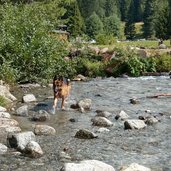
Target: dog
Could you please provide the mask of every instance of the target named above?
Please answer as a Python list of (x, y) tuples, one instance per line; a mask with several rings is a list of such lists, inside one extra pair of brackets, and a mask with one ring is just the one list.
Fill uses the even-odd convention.
[(71, 89), (71, 84), (70, 79), (65, 78), (61, 76), (60, 77), (54, 76), (53, 82), (53, 86), (54, 98), (53, 105), (54, 111), (57, 107), (57, 103), (59, 98), (63, 99), (62, 100), (61, 107), (63, 111), (66, 108), (64, 107), (66, 98), (69, 96)]

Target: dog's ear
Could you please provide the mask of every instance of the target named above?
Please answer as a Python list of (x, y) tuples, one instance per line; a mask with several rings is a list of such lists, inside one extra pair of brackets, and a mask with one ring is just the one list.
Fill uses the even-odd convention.
[(55, 75), (53, 79), (53, 81), (57, 80), (57, 75)]

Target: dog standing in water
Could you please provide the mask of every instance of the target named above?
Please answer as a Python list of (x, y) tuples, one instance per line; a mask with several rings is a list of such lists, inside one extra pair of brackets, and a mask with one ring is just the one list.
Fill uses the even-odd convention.
[(65, 99), (69, 96), (71, 88), (71, 85), (70, 80), (60, 76), (60, 77), (55, 76), (53, 80), (53, 84), (54, 98), (53, 105), (54, 111), (57, 107), (57, 103), (59, 98), (63, 99), (62, 100), (61, 107), (64, 111), (65, 107), (64, 108), (65, 103)]

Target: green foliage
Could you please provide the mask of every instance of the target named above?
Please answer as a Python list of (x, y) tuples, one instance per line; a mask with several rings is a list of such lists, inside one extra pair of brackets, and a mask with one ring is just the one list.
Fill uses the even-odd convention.
[(107, 34), (109, 35), (105, 34), (99, 34), (95, 37), (97, 44), (102, 45), (110, 45), (114, 43), (115, 41), (115, 39), (112, 34)]
[(7, 102), (5, 98), (2, 96), (0, 96), (0, 106), (5, 107), (7, 106)]
[(115, 37), (120, 37), (121, 24), (120, 19), (115, 15), (111, 15), (113, 16), (110, 16), (106, 18), (105, 17), (104, 27), (104, 31), (107, 35), (111, 35)]
[[(1, 16), (0, 25), (0, 34), (1, 38), (0, 47), (0, 53), (2, 58), (4, 58), (6, 63), (1, 59), (3, 68), (8, 68), (6, 75), (11, 75), (19, 81), (36, 81), (37, 78), (42, 78), (47, 79), (51, 78), (54, 73), (54, 69), (57, 64), (59, 58), (66, 55), (65, 45), (63, 41), (58, 40), (54, 37), (49, 34), (49, 31), (53, 29), (58, 22), (58, 19), (64, 12), (62, 8), (59, 8), (59, 2), (53, 2), (47, 3), (35, 3), (23, 5), (19, 5), (5, 4), (0, 6), (0, 18)], [(19, 73), (16, 78), (15, 73)], [(2, 70), (5, 71), (5, 69)]]
[(95, 36), (103, 32), (103, 24), (98, 15), (94, 12), (86, 21), (86, 31), (87, 35), (91, 38), (95, 38)]
[(14, 70), (13, 66), (12, 68), (10, 62), (6, 61), (5, 62), (5, 58), (3, 62), (1, 66), (0, 64), (0, 80), (2, 80), (9, 84), (11, 84), (15, 82), (19, 76), (19, 74), (15, 68)]
[(171, 69), (171, 59), (170, 55), (163, 55), (155, 58), (156, 67), (156, 71), (159, 72), (169, 72)]

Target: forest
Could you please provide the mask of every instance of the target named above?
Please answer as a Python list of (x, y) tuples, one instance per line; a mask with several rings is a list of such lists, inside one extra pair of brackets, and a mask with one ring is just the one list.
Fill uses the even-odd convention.
[[(154, 40), (161, 39), (165, 40), (170, 39), (171, 33), (171, 0), (165, 0), (161, 1), (157, 0), (78, 0), (48, 0), (44, 1), (24, 0), (0, 0), (0, 35), (1, 39), (0, 44), (0, 79), (4, 80), (9, 83), (22, 82), (36, 82), (50, 79), (56, 74), (73, 78), (76, 74), (81, 74), (92, 77), (101, 76), (108, 76), (106, 69), (110, 66), (115, 66), (109, 76), (117, 76), (123, 73), (126, 73), (132, 76), (139, 76), (145, 71), (169, 71), (171, 68), (170, 56), (167, 56), (155, 59), (151, 58), (144, 60), (132, 52), (128, 52), (123, 49), (119, 49), (117, 55), (121, 57), (107, 62), (101, 61), (102, 57), (86, 50), (77, 57), (68, 61), (64, 59), (69, 54), (71, 49), (78, 49), (84, 45), (72, 41), (79, 37), (83, 40), (87, 41), (96, 39), (97, 45), (103, 45), (114, 44), (118, 41), (127, 40), (131, 41), (140, 39), (149, 40)], [(63, 41), (48, 33), (53, 30), (58, 30), (60, 25), (67, 25), (67, 31), (70, 35), (70, 41)], [(164, 57), (164, 63), (162, 61)]]

